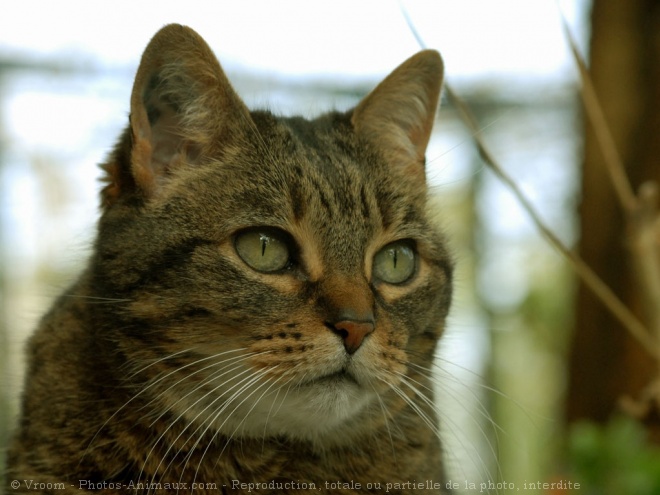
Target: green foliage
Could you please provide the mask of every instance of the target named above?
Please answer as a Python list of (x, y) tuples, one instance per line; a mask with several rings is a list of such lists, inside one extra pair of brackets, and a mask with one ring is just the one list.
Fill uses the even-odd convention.
[(569, 452), (571, 467), (576, 480), (581, 483), (581, 491), (583, 495), (617, 495), (624, 494), (647, 495), (660, 495), (660, 447), (649, 444), (645, 431), (641, 425), (629, 418), (618, 417), (603, 426), (587, 423), (577, 424), (572, 430), (569, 437)]

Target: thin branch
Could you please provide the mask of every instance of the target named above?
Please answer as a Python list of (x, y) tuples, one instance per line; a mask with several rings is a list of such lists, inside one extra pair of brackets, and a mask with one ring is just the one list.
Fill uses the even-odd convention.
[(626, 173), (625, 167), (618, 151), (595, 91), (587, 66), (578, 49), (575, 41), (564, 17), (561, 16), (562, 25), (574, 58), (579, 69), (582, 85), (582, 98), (586, 114), (590, 121), (598, 144), (603, 155), (604, 161), (620, 203), (625, 212), (629, 213), (634, 210), (637, 200)]
[(657, 184), (653, 182), (646, 182), (640, 189), (636, 209), (628, 215), (628, 221), (629, 239), (628, 246), (635, 268), (635, 276), (641, 288), (640, 293), (646, 317), (658, 342), (660, 342), (660, 214), (658, 208), (659, 193)]
[[(652, 182), (644, 183), (636, 196), (627, 176), (625, 167), (616, 147), (611, 131), (604, 117), (604, 113), (585, 62), (578, 49), (574, 38), (564, 17), (561, 15), (562, 25), (580, 73), (582, 85), (582, 99), (586, 113), (591, 123), (596, 140), (601, 150), (606, 168), (625, 214), (628, 239), (628, 249), (635, 268), (634, 275), (638, 284), (638, 292), (642, 300), (645, 316), (651, 328), (653, 337), (660, 343), (660, 244), (658, 234), (660, 230), (660, 215), (658, 209), (658, 185)], [(660, 368), (660, 358), (658, 364)]]
[[(470, 110), (460, 97), (455, 93), (449, 85), (445, 83), (445, 91), (461, 114), (463, 120), (472, 134), (476, 146), (483, 160), (493, 171), (509, 188), (532, 220), (536, 227), (550, 244), (563, 255), (588, 288), (592, 291), (628, 331), (647, 351), (654, 358), (660, 360), (660, 347), (644, 325), (584, 261), (581, 257), (567, 248), (542, 220), (532, 205), (512, 178), (499, 165), (486, 146), (480, 134), (480, 130), (477, 122)], [(616, 178), (617, 188), (624, 208), (634, 208), (636, 201), (625, 175), (625, 170), (621, 165), (617, 171), (615, 166), (610, 171)], [(406, 10), (402, 6), (402, 13), (412, 33), (422, 48), (425, 48), (425, 44), (415, 27)], [(621, 164), (616, 148), (612, 148), (613, 142), (610, 137), (607, 153)], [(603, 137), (606, 143), (609, 131)], [(623, 172), (623, 178), (618, 176)]]
[(605, 305), (620, 322), (640, 343), (655, 358), (660, 359), (660, 348), (642, 323), (583, 260), (580, 256), (568, 249), (544, 222), (514, 180), (499, 165), (488, 149), (478, 132), (479, 128), (477, 122), (467, 106), (448, 85), (445, 85), (445, 91), (459, 111), (468, 128), (473, 134), (475, 144), (483, 160), (491, 169), (508, 187), (546, 240), (565, 257), (578, 275), (589, 288)]

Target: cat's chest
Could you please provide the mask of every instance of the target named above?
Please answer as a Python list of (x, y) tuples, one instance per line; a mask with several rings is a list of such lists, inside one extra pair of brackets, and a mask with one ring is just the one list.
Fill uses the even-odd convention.
[(430, 483), (423, 493), (442, 493), (431, 488), (440, 486), (442, 482), (439, 455), (434, 444), (422, 437), (402, 439), (375, 437), (351, 447), (331, 449), (315, 453), (308, 445), (268, 440), (247, 439), (205, 438), (198, 442), (186, 439), (186, 433), (175, 427), (160, 435), (174, 442), (145, 456), (144, 446), (134, 439), (131, 443), (135, 448), (129, 455), (135, 456), (131, 472), (124, 471), (123, 479), (115, 480), (132, 489), (151, 489), (155, 493), (167, 493), (176, 487), (196, 486), (195, 493), (268, 494), (290, 494), (320, 493), (345, 495), (371, 493), (416, 493), (420, 482)]

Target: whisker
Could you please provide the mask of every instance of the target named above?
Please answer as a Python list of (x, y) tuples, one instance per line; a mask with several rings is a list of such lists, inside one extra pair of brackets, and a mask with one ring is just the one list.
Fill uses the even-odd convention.
[[(287, 397), (291, 390), (292, 386), (294, 386), (294, 381), (293, 379), (289, 381), (289, 386), (288, 386), (286, 391), (275, 414), (279, 414), (280, 411), (285, 402)], [(304, 382), (304, 380), (307, 375), (307, 373), (305, 373), (297, 382), (296, 386), (298, 387), (300, 386), (299, 384)]]
[[(482, 376), (470, 369), (450, 361), (439, 356), (436, 356), (436, 359), (446, 364), (454, 367), (472, 376), (476, 379), (474, 385), (505, 400), (514, 404), (536, 427), (536, 421), (524, 404), (498, 389), (484, 383), (483, 384), (484, 379)], [(455, 379), (454, 375), (450, 371), (443, 368), (438, 363), (433, 363), (434, 367), (448, 377)], [(456, 379), (456, 382), (469, 389), (469, 387)], [(537, 418), (546, 419), (550, 419), (542, 416), (537, 416)]]
[(383, 401), (379, 394), (376, 390), (372, 384), (372, 388), (379, 403), (381, 411), (382, 411), (386, 429), (388, 434), (389, 439), (395, 464), (397, 463), (396, 456), (396, 450), (394, 446), (394, 443), (391, 429), (389, 424), (388, 415), (390, 416), (390, 419), (393, 419), (387, 410)]
[(441, 435), (438, 427), (419, 406), (398, 387), (387, 380), (383, 378), (379, 377), (377, 378), (387, 385), (390, 389), (407, 403), (417, 414), (427, 426), (434, 434), (437, 438)]
[[(148, 382), (148, 384), (142, 388), (120, 407), (104, 422), (91, 439), (80, 458), (79, 465), (82, 461), (100, 433), (108, 424), (114, 418), (125, 408), (142, 394), (158, 383), (172, 374), (177, 371), (175, 370), (157, 380), (152, 382)], [(169, 359), (189, 350), (184, 350), (167, 356), (158, 361)], [(192, 363), (183, 367), (184, 368), (192, 364)], [(143, 369), (147, 369), (150, 365)]]
[[(277, 388), (275, 397), (273, 399), (264, 423), (263, 437), (262, 444), (262, 453), (265, 448), (265, 443), (267, 435), (267, 426), (269, 421), (271, 417), (272, 412), (275, 405), (279, 396), (280, 391), (289, 383), (289, 387), (287, 390), (287, 394), (290, 389), (290, 384), (295, 379), (293, 375), (290, 379)], [(286, 397), (286, 392), (283, 400), (279, 405), (278, 412), (281, 407)], [(283, 374), (280, 378), (284, 378)], [(296, 364), (296, 369), (298, 366)]]
[[(450, 373), (440, 369), (452, 382), (464, 388), (474, 400), (477, 407), (477, 411), (481, 417), (487, 421), (493, 428), (496, 434), (498, 431), (505, 435), (506, 433), (493, 419), (488, 411), (482, 404), (480, 399), (474, 391), (467, 385)], [(430, 369), (412, 362), (407, 365), (428, 373), (434, 383), (443, 389), (444, 392), (449, 393), (449, 390), (436, 378), (434, 378), (434, 372)], [(480, 424), (477, 420), (467, 408), (462, 401), (456, 400), (455, 402), (470, 415), (475, 424)], [(485, 438), (487, 436), (484, 430), (479, 426), (480, 429), (484, 435)], [(420, 383), (414, 380), (417, 383), (430, 390), (427, 386)], [(412, 380), (409, 376), (408, 378)]]
[[(256, 382), (264, 375), (270, 372), (272, 369), (264, 369), (257, 373), (253, 373), (248, 377), (237, 384), (237, 386), (246, 381), (238, 390), (234, 392), (230, 398), (226, 400), (219, 410), (204, 422), (208, 423), (207, 427), (200, 433), (197, 440), (191, 449), (190, 453), (186, 456), (186, 460), (182, 472), (185, 470), (191, 458), (190, 454), (195, 450), (204, 436), (212, 426), (217, 419), (240, 394)], [(201, 461), (206, 454), (212, 442), (216, 437), (221, 428), (229, 418), (229, 415), (216, 431), (208, 443), (201, 456), (200, 462), (197, 467), (193, 479), (193, 485), (196, 479), (198, 471), (201, 465)], [(237, 408), (255, 392), (253, 391), (238, 404)], [(220, 397), (214, 401), (209, 406), (217, 401)]]
[[(168, 454), (188, 428), (193, 425), (201, 415), (218, 401), (222, 399), (223, 395), (219, 395), (214, 399), (205, 407), (195, 415), (195, 417), (188, 421), (186, 425), (183, 429), (171, 444), (164, 457)], [(195, 449), (212, 423), (211, 421), (208, 427), (202, 431), (198, 439), (185, 457), (186, 461), (181, 472), (181, 477)], [(210, 390), (189, 407), (185, 412), (205, 398), (214, 393), (220, 388), (228, 382), (223, 382)], [(188, 441), (185, 441), (179, 448), (165, 468), (166, 472)], [(229, 392), (239, 386), (247, 380), (251, 379), (250, 375), (232, 386), (226, 391)], [(208, 419), (201, 422), (197, 427), (190, 435), (191, 437), (197, 433), (204, 425)], [(250, 370), (244, 370), (244, 371), (232, 377), (232, 379), (237, 378), (246, 373), (250, 372)], [(270, 352), (266, 352), (250, 355), (250, 357)], [(178, 421), (183, 416), (183, 412), (174, 422)], [(211, 381), (216, 381), (219, 376), (217, 376)], [(163, 464), (161, 460), (159, 467)], [(211, 416), (211, 420), (215, 419)], [(223, 373), (221, 376), (227, 373)]]
[[(168, 432), (173, 428), (176, 423), (184, 417), (186, 413), (218, 388), (220, 385), (199, 398), (180, 413), (161, 434), (155, 442), (146, 457), (138, 478), (141, 477), (147, 461), (156, 447)], [(219, 372), (227, 368), (231, 364), (227, 364), (221, 369), (216, 371), (199, 384), (191, 391), (172, 404), (151, 423), (151, 427), (170, 410), (177, 404), (184, 399), (220, 377), (240, 368), (239, 365), (217, 376)], [(204, 409), (190, 421), (170, 444), (157, 466), (155, 471), (157, 472), (169, 453), (181, 437), (205, 409)], [(204, 369), (225, 364), (227, 361), (240, 359), (245, 360), (253, 355), (247, 355), (245, 356), (239, 356), (224, 360), (205, 367)], [(187, 379), (198, 372), (188, 375), (175, 383), (177, 384)], [(224, 352), (216, 355), (216, 357), (225, 354)], [(169, 390), (175, 385), (172, 385), (165, 390)], [(169, 463), (165, 470), (168, 471)], [(241, 376), (239, 374), (234, 376)], [(247, 372), (247, 369), (243, 373)]]
[[(214, 372), (195, 388), (179, 398), (177, 401), (170, 405), (170, 409), (205, 385), (212, 381), (213, 377), (230, 366), (236, 361), (242, 361), (247, 360), (250, 356), (242, 355), (230, 358), (217, 363), (213, 363), (197, 370), (183, 377), (155, 396), (151, 401), (141, 408), (142, 410), (157, 400), (182, 382), (187, 380), (194, 376), (208, 369), (225, 364), (226, 365)], [(153, 420), (150, 426), (153, 426), (166, 412), (166, 411)], [(238, 368), (236, 367), (223, 374), (223, 375)]]
[[(457, 424), (446, 415), (440, 411), (434, 401), (421, 391), (414, 384), (418, 384), (432, 393), (432, 389), (416, 380), (402, 373), (397, 372), (393, 373), (400, 378), (402, 384), (406, 386), (428, 406), (438, 413), (442, 415), (445, 422), (448, 422), (456, 428)], [(479, 428), (482, 434), (486, 440), (491, 453), (496, 460), (497, 456), (496, 452), (486, 433), (469, 411), (467, 411), (471, 418)], [(479, 465), (490, 479), (492, 479), (491, 473), (486, 462), (478, 451), (474, 451), (479, 461)], [(452, 434), (462, 448), (467, 452), (468, 450), (462, 439), (454, 432)], [(436, 435), (440, 438), (440, 431), (438, 427)], [(389, 374), (393, 374), (391, 371)]]
[(106, 304), (110, 303), (131, 302), (133, 299), (112, 298), (106, 297), (93, 296), (77, 294), (73, 294), (65, 293), (63, 297), (93, 301), (92, 304)]
[[(214, 400), (195, 415), (195, 417), (188, 421), (186, 425), (170, 444), (158, 465), (155, 472), (157, 472), (169, 453), (175, 446), (184, 433), (191, 427), (204, 412), (216, 402), (223, 397), (218, 395)], [(216, 391), (228, 382), (224, 381), (200, 397), (177, 416), (177, 417), (159, 437), (152, 448), (152, 451), (168, 431), (180, 420), (184, 417), (187, 412), (193, 408), (200, 402)], [(213, 374), (200, 384), (192, 391), (195, 392), (204, 386), (233, 371), (240, 368), (240, 365), (233, 368), (217, 376), (217, 372)], [(179, 454), (187, 442), (187, 440), (177, 451), (165, 468), (166, 473), (170, 466)], [(251, 371), (247, 369), (231, 377), (233, 379), (237, 378), (246, 373)], [(264, 353), (252, 354), (244, 356), (244, 360), (257, 355), (269, 353), (266, 350)], [(203, 425), (205, 421), (204, 420), (191, 434), (192, 437)], [(246, 380), (244, 379), (228, 389), (230, 391), (241, 383)], [(190, 456), (197, 444), (197, 442), (189, 454)], [(226, 360), (219, 363), (217, 364), (223, 364)], [(222, 368), (219, 372), (226, 368)], [(201, 435), (205, 433), (206, 429)]]
[[(261, 395), (253, 404), (233, 431), (228, 437), (222, 449), (218, 455), (219, 458), (231, 442), (237, 432), (257, 405), (274, 385), (286, 375), (286, 373), (274, 380), (267, 378), (267, 381), (261, 384), (251, 392), (238, 404), (234, 408), (226, 417), (222, 424), (216, 428), (216, 431), (205, 449), (195, 472), (195, 480), (201, 465), (202, 461), (210, 446), (217, 437), (225, 424), (240, 407), (244, 403), (261, 388), (270, 382), (272, 382)], [(276, 370), (280, 365), (265, 370), (251, 381), (242, 388), (245, 389), (252, 385), (252, 383), (257, 382), (265, 373)], [(231, 404), (232, 400), (230, 400), (227, 405)], [(223, 413), (222, 409), (219, 413)], [(291, 373), (293, 370), (289, 370)]]
[[(194, 350), (196, 348), (188, 348), (156, 360), (141, 368), (133, 372), (128, 378), (132, 378), (142, 373), (151, 367), (166, 360)], [(177, 369), (184, 369), (210, 359), (212, 359), (218, 355), (211, 355), (192, 362), (188, 363)], [(238, 349), (231, 350), (218, 354), (220, 355), (232, 352), (237, 352), (245, 349), (243, 347)]]

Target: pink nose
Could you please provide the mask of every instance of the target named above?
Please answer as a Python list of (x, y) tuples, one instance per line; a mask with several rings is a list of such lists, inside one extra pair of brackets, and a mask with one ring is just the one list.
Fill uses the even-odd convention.
[(331, 325), (332, 330), (337, 334), (342, 337), (346, 351), (350, 354), (355, 353), (362, 343), (365, 337), (374, 331), (374, 323), (369, 321), (365, 322), (363, 321), (343, 320)]

